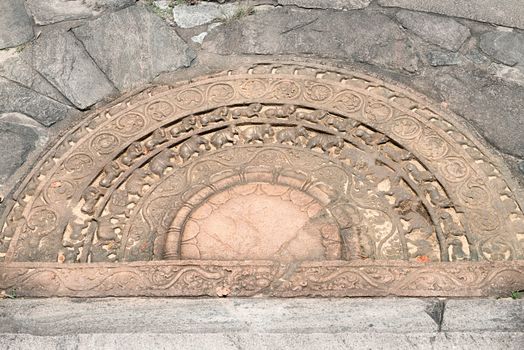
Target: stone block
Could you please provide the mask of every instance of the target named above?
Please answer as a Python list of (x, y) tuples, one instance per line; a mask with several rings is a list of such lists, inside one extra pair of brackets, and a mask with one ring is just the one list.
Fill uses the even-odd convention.
[(469, 36), (470, 32), (467, 27), (450, 18), (423, 13), (401, 10), (396, 15), (397, 18), (402, 25), (426, 41), (451, 51), (457, 51)]
[(47, 132), (36, 122), (28, 117), (18, 113), (5, 113), (0, 115), (0, 195), (2, 198), (6, 191), (5, 185), (10, 177), (26, 161), (29, 154), (36, 149), (42, 146), (47, 137)]
[(425, 91), (434, 90), (449, 107), (453, 111), (473, 124), (490, 143), (503, 152), (519, 157), (524, 157), (524, 125), (521, 118), (524, 112), (524, 105), (520, 102), (524, 97), (524, 88), (515, 84), (509, 84), (499, 79), (490, 77), (484, 70), (466, 69), (462, 67), (452, 66), (454, 67), (442, 67), (443, 70), (427, 72), (422, 80), (417, 82), (417, 87)]
[(507, 298), (508, 299), (481, 299), (459, 300), (451, 300), (447, 301), (442, 326), (442, 331), (447, 332), (451, 331), (472, 332), (483, 332), (487, 331), (498, 332), (524, 332), (524, 300), (515, 300)]
[(164, 334), (152, 333), (85, 334), (58, 336), (37, 336), (29, 334), (0, 334), (0, 341), (9, 349), (27, 350), (40, 349), (74, 349), (79, 350), (102, 349), (112, 349), (126, 343), (126, 350), (161, 349), (171, 349), (175, 343), (177, 350), (211, 350), (222, 349), (226, 350), (251, 349), (255, 350), (278, 349), (331, 349), (335, 350), (358, 349), (372, 349), (395, 350), (428, 349), (443, 350), (453, 348), (464, 349), (497, 350), (519, 349), (524, 341), (524, 333), (498, 333), (494, 332), (472, 333), (423, 333), (407, 334), (385, 333), (335, 333), (331, 334), (321, 333), (248, 333), (237, 332), (231, 333), (200, 333), (196, 329), (194, 333), (180, 334)]
[(203, 1), (195, 5), (178, 5), (173, 8), (173, 17), (176, 24), (182, 28), (190, 28), (209, 23), (215, 20), (232, 16), (235, 12), (238, 6), (239, 5), (233, 3), (221, 4)]
[(31, 20), (26, 11), (23, 0), (2, 0), (0, 3), (0, 49), (17, 46), (23, 44), (32, 39), (34, 35)]
[(45, 25), (70, 20), (74, 20), (88, 18), (96, 16), (107, 10), (115, 10), (133, 4), (137, 0), (47, 0), (43, 1), (39, 0), (27, 0), (26, 5), (33, 17), (36, 24)]
[(479, 45), (482, 51), (497, 61), (506, 65), (513, 66), (518, 64), (524, 66), (524, 34), (515, 32), (509, 32), (499, 31), (497, 32), (487, 32), (481, 36)]
[(75, 110), (74, 108), (47, 97), (38, 93), (33, 90), (16, 83), (10, 80), (0, 77), (0, 112), (19, 112), (30, 116), (45, 126), (49, 126), (62, 119), (67, 115)]
[(524, 87), (524, 66), (518, 67), (512, 67), (497, 63), (493, 63), (489, 66), (488, 70), (497, 77), (507, 81), (512, 82)]
[(427, 314), (429, 308), (437, 304), (436, 300), (408, 299), (216, 299), (111, 299), (47, 299), (5, 300), (0, 306), (0, 342), (8, 348), (25, 349), (77, 349), (114, 348), (123, 343), (131, 350), (170, 348), (175, 344), (177, 349), (341, 349), (447, 349), (451, 348), (470, 349), (519, 349), (524, 340), (524, 331), (520, 330), (501, 330), (500, 324), (512, 321), (507, 311), (513, 307), (512, 302), (498, 304), (494, 316), (501, 319), (496, 322), (485, 323), (483, 329), (472, 330), (468, 325), (483, 321), (487, 317), (482, 313), (493, 309), (484, 307), (493, 301), (486, 299), (447, 301), (450, 308), (467, 313), (463, 316), (454, 312), (448, 317), (459, 317), (447, 323), (445, 330), (439, 331), (438, 326)]
[(105, 15), (73, 30), (77, 38), (82, 41), (90, 55), (120, 91), (136, 88), (149, 82), (160, 73), (170, 71), (189, 66), (195, 57), (194, 51), (160, 18), (141, 6), (134, 6)]
[(64, 104), (71, 104), (63, 95), (29, 64), (23, 60), (22, 55), (16, 49), (0, 50), (0, 76), (22, 85), (52, 99)]
[(436, 13), (449, 16), (461, 17), (473, 20), (491, 23), (524, 29), (524, 7), (521, 0), (463, 0), (459, 1), (455, 0), (378, 0), (378, 3), (383, 6), (399, 7), (412, 10)]
[(328, 11), (296, 9), (284, 7), (246, 17), (239, 21), (218, 27), (204, 40), (204, 48), (212, 52), (222, 54), (249, 54), (272, 55), (283, 54), (314, 55), (368, 63), (384, 67), (413, 71), (417, 70), (418, 58), (408, 35), (396, 23), (386, 16), (376, 12), (354, 11)]
[(154, 330), (158, 333), (180, 334), (196, 332), (201, 333), (242, 332), (265, 333), (307, 333), (314, 329), (317, 333), (396, 332), (404, 334), (437, 331), (438, 325), (434, 319), (433, 311), (438, 303), (435, 299), (375, 299), (371, 305), (369, 299), (184, 299), (109, 298), (105, 299), (42, 299), (10, 300), (0, 304), (0, 333), (26, 333), (43, 336), (85, 333), (118, 333), (124, 330), (130, 333), (142, 333)]
[(29, 63), (60, 91), (67, 99), (80, 109), (84, 109), (117, 92), (111, 83), (85, 50), (81, 42), (77, 40), (71, 32), (63, 32), (59, 30), (52, 30), (43, 33), (31, 46), (24, 50), (24, 59)]

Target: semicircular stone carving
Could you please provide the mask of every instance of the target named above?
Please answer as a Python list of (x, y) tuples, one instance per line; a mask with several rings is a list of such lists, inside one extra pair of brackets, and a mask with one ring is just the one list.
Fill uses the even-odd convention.
[(507, 176), (500, 160), (485, 149), (452, 117), (435, 109), (415, 94), (363, 75), (311, 65), (271, 63), (248, 67), (174, 86), (153, 87), (115, 105), (89, 115), (48, 151), (18, 190), (1, 226), (0, 256), (6, 271), (0, 278), (0, 288), (17, 288), (27, 295), (320, 295), (489, 295), (496, 285), (506, 288), (523, 287), (524, 219), (515, 184)]

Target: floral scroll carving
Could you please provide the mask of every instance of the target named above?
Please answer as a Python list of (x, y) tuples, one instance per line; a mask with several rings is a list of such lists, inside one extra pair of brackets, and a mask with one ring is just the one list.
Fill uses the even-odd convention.
[[(80, 295), (269, 295), (288, 296), (311, 295), (461, 295), (460, 288), (481, 296), (497, 289), (522, 284), (524, 249), (524, 216), (518, 191), (499, 159), (481, 146), (454, 118), (433, 108), (420, 97), (367, 76), (310, 65), (280, 63), (256, 65), (170, 87), (155, 87), (88, 116), (50, 149), (17, 191), (0, 225), (0, 259), (6, 272), (0, 276), (0, 288), (22, 287), (32, 295)], [(207, 222), (238, 201), (237, 195), (244, 196), (245, 208), (258, 208), (246, 222), (269, 230), (252, 229), (250, 235), (232, 234), (219, 236), (205, 230)], [(297, 235), (291, 235), (272, 251), (271, 222), (262, 220), (258, 197), (294, 213)], [(235, 263), (234, 255), (212, 255), (204, 239), (221, 239), (224, 246), (274, 252), (250, 259), (239, 253), (244, 261)], [(293, 265), (286, 259), (266, 259), (276, 253), (299, 260)], [(312, 255), (292, 255), (298, 244)], [(245, 222), (234, 217), (232, 223)]]

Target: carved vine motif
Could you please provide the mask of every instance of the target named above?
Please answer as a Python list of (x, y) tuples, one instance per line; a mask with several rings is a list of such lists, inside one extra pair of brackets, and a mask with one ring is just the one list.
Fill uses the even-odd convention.
[(153, 88), (112, 107), (92, 115), (68, 134), (46, 155), (21, 187), (3, 224), (0, 236), (0, 258), (6, 261), (95, 262), (137, 261), (182, 258), (176, 248), (183, 239), (186, 222), (196, 208), (217, 193), (250, 182), (276, 184), (300, 191), (317, 198), (328, 216), (334, 218), (343, 247), (340, 257), (347, 260), (414, 260), (418, 261), (505, 260), (523, 259), (524, 218), (511, 182), (497, 165), (499, 161), (491, 156), (450, 118), (428, 107), (416, 97), (368, 77), (309, 66), (261, 64), (221, 76), (204, 78), (186, 85)]
[(163, 262), (108, 264), (91, 264), (82, 266), (78, 264), (41, 264), (37, 267), (29, 268), (23, 264), (15, 263), (5, 268), (0, 275), (0, 289), (10, 291), (16, 288), (17, 295), (45, 297), (56, 296), (64, 297), (129, 296), (240, 296), (308, 297), (312, 296), (329, 297), (360, 296), (446, 296), (461, 297), (484, 296), (507, 296), (510, 291), (524, 288), (524, 265), (520, 262), (511, 262), (503, 264), (482, 263), (470, 264), (458, 263), (451, 267), (447, 264), (387, 263), (380, 267), (364, 262), (353, 263), (338, 261), (327, 264), (305, 263), (288, 265), (267, 261), (259, 261), (248, 263), (209, 261), (167, 261)]

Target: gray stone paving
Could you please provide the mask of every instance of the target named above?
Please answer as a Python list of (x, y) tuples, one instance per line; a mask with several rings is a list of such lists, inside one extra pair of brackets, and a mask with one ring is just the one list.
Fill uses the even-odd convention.
[(7, 174), (14, 171), (22, 165), (28, 154), (39, 146), (41, 147), (45, 140), (45, 129), (32, 119), (17, 113), (8, 113), (4, 114), (0, 114), (0, 144), (9, 146), (8, 152), (0, 152), (0, 163), (8, 168), (0, 176), (0, 188), (5, 184), (8, 179)]
[(367, 7), (371, 2), (371, 0), (278, 0), (278, 5), (293, 5), (304, 8), (330, 9), (344, 10), (361, 9)]
[(480, 49), (495, 60), (506, 65), (511, 66), (519, 65), (524, 67), (524, 34), (520, 33), (499, 31), (500, 32), (488, 32), (483, 34), (480, 38)]
[(379, 4), (385, 6), (391, 6), (404, 8), (412, 10), (431, 12), (451, 16), (461, 17), (469, 19), (524, 29), (524, 7), (521, 0), (440, 0), (378, 0)]
[(64, 104), (69, 104), (69, 102), (52, 84), (33, 68), (31, 64), (25, 61), (15, 48), (10, 50), (0, 50), (0, 76), (27, 87), (38, 93), (48, 97)]
[(465, 26), (452, 19), (434, 15), (403, 10), (396, 13), (396, 17), (403, 26), (426, 41), (451, 51), (457, 51), (470, 35), (470, 30)]
[(204, 49), (224, 55), (235, 54), (251, 54), (264, 55), (297, 54), (344, 59), (349, 58), (358, 62), (364, 62), (393, 69), (412, 71), (417, 69), (418, 59), (405, 32), (387, 16), (373, 12), (359, 12), (341, 11), (329, 13), (323, 11), (288, 8), (284, 7), (247, 17), (240, 21), (227, 26), (220, 26), (204, 40)]
[(391, 349), (445, 349), (453, 347), (463, 349), (519, 349), (524, 342), (524, 302), (510, 299), (497, 300), (489, 299), (457, 300), (415, 299), (216, 299), (144, 299), (140, 298), (122, 299), (85, 299), (0, 300), (0, 341), (19, 350), (37, 347), (41, 349), (74, 349), (111, 348), (125, 342), (127, 349), (169, 349), (176, 345), (177, 349), (348, 349), (356, 348)]
[(80, 109), (85, 109), (106, 97), (116, 93), (112, 84), (91, 58), (82, 45), (71, 32), (51, 31), (45, 33), (32, 45), (23, 51), (25, 56), (30, 56), (26, 59), (31, 62), (36, 70), (44, 76), (70, 101)]
[(30, 88), (0, 76), (0, 112), (18, 112), (26, 114), (42, 124), (46, 126), (52, 125), (57, 121), (61, 119), (73, 109), (69, 106), (59, 102), (37, 92)]
[(223, 349), (228, 350), (251, 349), (332, 349), (336, 350), (359, 349), (381, 349), (386, 350), (423, 349), (460, 349), (483, 350), (505, 350), (518, 349), (523, 341), (522, 333), (507, 333), (486, 332), (482, 333), (440, 333), (436, 334), (360, 333), (329, 334), (321, 333), (296, 334), (284, 333), (261, 334), (257, 333), (222, 333), (200, 334), (189, 333), (183, 334), (128, 334), (124, 333), (114, 334), (85, 334), (50, 337), (42, 337), (24, 334), (20, 335), (4, 335), (6, 347), (10, 349), (77, 349), (81, 350), (100, 349), (113, 349), (118, 348), (125, 344), (126, 349), (132, 350), (155, 349), (164, 349), (191, 350), (195, 349), (210, 350)]
[(185, 5), (175, 6), (172, 11), (175, 23), (182, 28), (190, 28), (209, 23), (215, 20), (232, 16), (235, 12), (238, 6), (233, 3), (219, 4), (206, 2), (202, 2), (195, 5)]
[(443, 318), (441, 330), (446, 331), (461, 331), (484, 332), (495, 331), (520, 332), (524, 332), (524, 300), (517, 301), (509, 299), (490, 300), (482, 299), (471, 299), (469, 300), (448, 300), (446, 303), (446, 311)]
[(75, 36), (82, 42), (89, 53), (117, 88), (122, 91), (139, 87), (149, 82), (161, 72), (170, 71), (189, 66), (196, 55), (165, 22), (143, 7), (134, 6), (103, 16), (80, 27), (73, 29)]
[(60, 0), (48, 0), (44, 1), (38, 0), (26, 0), (26, 8), (32, 15), (36, 24), (45, 25), (70, 20), (84, 19), (97, 16), (106, 11), (111, 10), (117, 10), (135, 3), (137, 0), (70, 0), (66, 1)]
[(30, 17), (28, 15), (24, 7), (24, 0), (2, 0), (0, 3), (0, 49), (17, 46), (23, 44), (33, 38), (34, 35)]

